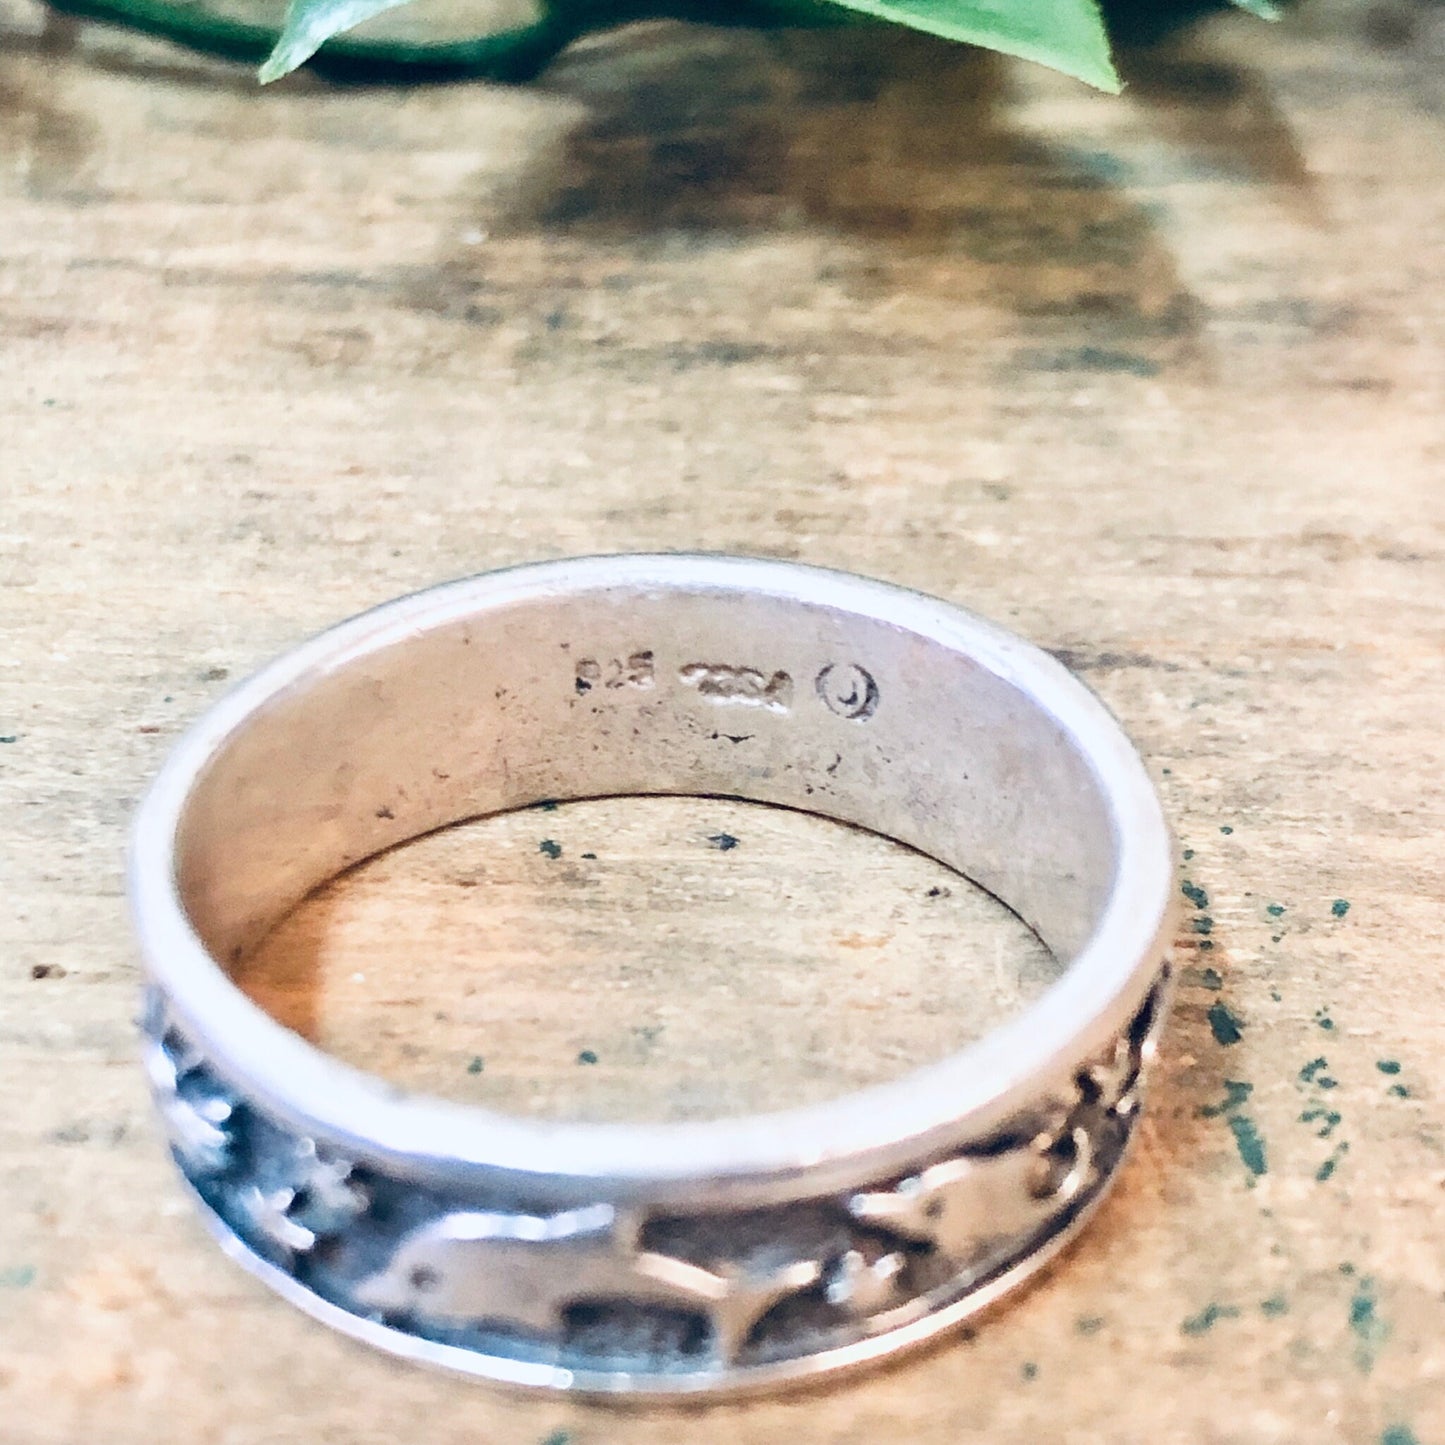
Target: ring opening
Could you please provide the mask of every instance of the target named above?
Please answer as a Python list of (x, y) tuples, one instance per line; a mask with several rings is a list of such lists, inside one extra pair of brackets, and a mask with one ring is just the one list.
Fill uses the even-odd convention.
[(720, 799), (629, 797), (545, 806), (453, 826), (378, 855), (307, 896), (236, 968), (236, 982), (268, 1014), (335, 1058), (410, 1091), (532, 1118), (685, 1122), (824, 1102), (937, 1061), (984, 1036), (1039, 995), (1057, 975), (1057, 964), (1039, 940), (995, 899), (934, 860), (874, 834), (791, 810)]

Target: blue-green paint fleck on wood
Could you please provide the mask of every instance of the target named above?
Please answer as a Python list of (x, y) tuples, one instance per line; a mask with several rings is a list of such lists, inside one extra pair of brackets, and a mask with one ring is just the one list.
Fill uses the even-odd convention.
[(1234, 828), (1230, 825), (1221, 825), (1219, 830), (1221, 834), (1228, 836), (1233, 834)]
[(1249, 1098), (1253, 1091), (1253, 1085), (1243, 1081), (1223, 1080), (1223, 1086), (1226, 1092), (1225, 1098), (1220, 1104), (1202, 1106), (1199, 1112), (1202, 1117), (1213, 1118), (1232, 1112), (1242, 1106)]
[(1380, 1438), (1380, 1445), (1420, 1445), (1415, 1433), (1406, 1425), (1392, 1425), (1383, 1432)]
[(1317, 1182), (1327, 1182), (1336, 1172), (1349, 1148), (1348, 1142), (1340, 1142), (1331, 1155), (1316, 1169), (1315, 1178)]
[(1197, 909), (1206, 909), (1209, 905), (1208, 893), (1201, 887), (1185, 879), (1181, 884), (1181, 892)]
[(1238, 1318), (1241, 1313), (1236, 1306), (1216, 1304), (1212, 1302), (1197, 1314), (1186, 1319), (1181, 1324), (1181, 1332), (1188, 1336), (1196, 1337), (1208, 1333), (1219, 1320)]
[(553, 1431), (542, 1439), (539, 1445), (573, 1445), (573, 1436), (566, 1429), (559, 1429)]
[(1298, 1076), (1301, 1082), (1308, 1083), (1314, 1082), (1328, 1067), (1327, 1059), (1323, 1056), (1318, 1056), (1306, 1064), (1300, 1071)]
[(593, 1049), (584, 1049), (578, 1053), (576, 1062), (580, 1065), (596, 1065), (599, 1061), (599, 1056)]
[(1336, 918), (1342, 918), (1348, 913), (1350, 906), (1349, 900), (1338, 898), (1333, 901), (1331, 908), (1332, 915)]
[(1034, 1362), (1024, 1362), (1021, 1368), (1021, 1376), (1024, 1381), (1032, 1381), (1038, 1378), (1039, 1366)]
[(1277, 1318), (1287, 1313), (1289, 1308), (1287, 1300), (1281, 1295), (1274, 1295), (1260, 1302), (1260, 1310), (1267, 1318)]
[(1398, 1061), (1391, 1059), (1383, 1059), (1377, 1061), (1376, 1066), (1380, 1073), (1392, 1076), (1397, 1075), (1401, 1072), (1401, 1065)]
[(1104, 1328), (1106, 1322), (1103, 1317), (1095, 1316), (1083, 1316), (1076, 1321), (1076, 1330), (1080, 1335), (1089, 1336), (1096, 1334)]
[(1241, 1161), (1253, 1178), (1260, 1177), (1267, 1173), (1267, 1161), (1263, 1140), (1252, 1120), (1243, 1115), (1235, 1114), (1226, 1121), (1233, 1135)]
[(1349, 1307), (1349, 1326), (1357, 1341), (1355, 1361), (1363, 1373), (1370, 1373), (1380, 1350), (1390, 1335), (1390, 1327), (1379, 1315), (1374, 1280), (1369, 1277), (1360, 1277)]
[(1404, 1085), (1398, 1084), (1391, 1085), (1387, 1091), (1389, 1096), (1403, 1099), (1411, 1097), (1410, 1090)]
[(1334, 1131), (1343, 1120), (1339, 1112), (1328, 1109), (1321, 1105), (1315, 1105), (1302, 1112), (1298, 1120), (1302, 1123), (1317, 1123), (1321, 1126), (1316, 1131), (1316, 1137), (1323, 1139), (1331, 1137)]
[(37, 1276), (37, 1272), (34, 1266), (25, 1265), (0, 1269), (0, 1288), (23, 1289), (33, 1284)]
[(1263, 1140), (1254, 1122), (1241, 1111), (1253, 1091), (1253, 1085), (1242, 1081), (1223, 1080), (1226, 1098), (1219, 1104), (1202, 1106), (1199, 1112), (1202, 1117), (1211, 1118), (1223, 1116), (1231, 1132), (1240, 1158), (1250, 1176), (1250, 1183), (1267, 1172), (1267, 1159)]
[(1276, 903), (1272, 903), (1266, 906), (1266, 913), (1273, 918), (1278, 918), (1283, 916), (1286, 910), (1283, 905)]
[(739, 838), (724, 832), (709, 836), (707, 841), (718, 850), (723, 852), (730, 851), (738, 846)]
[(562, 846), (553, 839), (542, 839), (538, 845), (538, 851), (554, 861), (562, 855)]
[(1221, 1000), (1214, 1002), (1206, 1014), (1215, 1041), (1222, 1046), (1230, 1046), (1241, 1042), (1244, 1024)]
[(476, 1075), (482, 1073), (484, 1069), (484, 1059), (480, 1056), (473, 1056), (467, 1066), (467, 1072), (472, 1075)]

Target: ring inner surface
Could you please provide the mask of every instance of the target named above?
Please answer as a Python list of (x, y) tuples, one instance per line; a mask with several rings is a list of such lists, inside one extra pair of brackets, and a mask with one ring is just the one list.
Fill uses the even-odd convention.
[(858, 825), (918, 849), (978, 883), (1020, 916), (1065, 966), (1093, 931), (1113, 886), (1117, 846), (1108, 802), (1077, 744), (1040, 702), (951, 645), (842, 608), (756, 594), (612, 588), (514, 601), (398, 634), (385, 632), (274, 694), (225, 740), (197, 782), (182, 817), (176, 857), (180, 894), (193, 925), (214, 957), (231, 967), (312, 889), (365, 858), (445, 825), (545, 801), (632, 794), (714, 794), (785, 806)]

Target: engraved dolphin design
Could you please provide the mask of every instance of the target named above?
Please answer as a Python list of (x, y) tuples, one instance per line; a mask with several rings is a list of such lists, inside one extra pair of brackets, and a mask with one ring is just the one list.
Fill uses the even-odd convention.
[(814, 1285), (823, 1275), (820, 1262), (806, 1259), (758, 1272), (730, 1267), (715, 1272), (680, 1259), (635, 1248), (636, 1227), (610, 1205), (600, 1204), (546, 1216), (467, 1211), (447, 1214), (419, 1226), (404, 1235), (384, 1268), (354, 1286), (354, 1300), (364, 1309), (417, 1316), (453, 1325), (488, 1320), (552, 1335), (561, 1330), (566, 1309), (581, 1303), (608, 1300), (697, 1311), (708, 1318), (715, 1352), (724, 1362), (733, 1360), (762, 1316), (784, 1297)]
[(966, 1263), (976, 1259), (1004, 1240), (1017, 1239), (1045, 1225), (1081, 1191), (1091, 1172), (1091, 1142), (1085, 1129), (1073, 1129), (1068, 1137), (1073, 1160), (1063, 1179), (1048, 1183), (1046, 1157), (1039, 1145), (1024, 1145), (996, 1155), (967, 1155), (937, 1163), (885, 1190), (855, 1193), (848, 1201), (848, 1212), (860, 1222), (875, 1225), (901, 1239), (931, 1245), (947, 1257)]

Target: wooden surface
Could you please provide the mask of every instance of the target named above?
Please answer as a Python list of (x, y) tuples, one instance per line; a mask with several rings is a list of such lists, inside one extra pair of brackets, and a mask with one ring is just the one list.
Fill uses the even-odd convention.
[[(1445, 977), (1441, 965), (1445, 775), (1445, 11), (1316, 1), (1281, 28), (1231, 16), (1126, 59), (1131, 90), (1113, 101), (1036, 71), (905, 37), (769, 37), (653, 27), (575, 50), (532, 89), (337, 90), (303, 79), (259, 95), (245, 74), (96, 29), (47, 26), (28, 0), (0, 2), (0, 821), (0, 1438), (8, 1445), (762, 1445), (1001, 1442), (1011, 1445), (1436, 1445), (1445, 1440)], [(1046, 1281), (972, 1334), (843, 1389), (704, 1412), (625, 1413), (515, 1397), (402, 1366), (331, 1336), (247, 1280), (201, 1236), (158, 1145), (133, 1057), (137, 969), (119, 890), (127, 815), (176, 733), (232, 678), (330, 621), (411, 588), (495, 564), (595, 550), (698, 547), (779, 554), (871, 573), (964, 601), (1067, 655), (1121, 716), (1151, 762), (1187, 850), (1184, 983), (1142, 1149), (1097, 1224)], [(1039, 960), (993, 907), (922, 859), (823, 824), (736, 806), (619, 802), (479, 824), (376, 863), (310, 903), (252, 966), (251, 987), (301, 1028), (405, 1081), (545, 1112), (688, 1114), (832, 1091), (954, 1044), (1041, 979)]]

